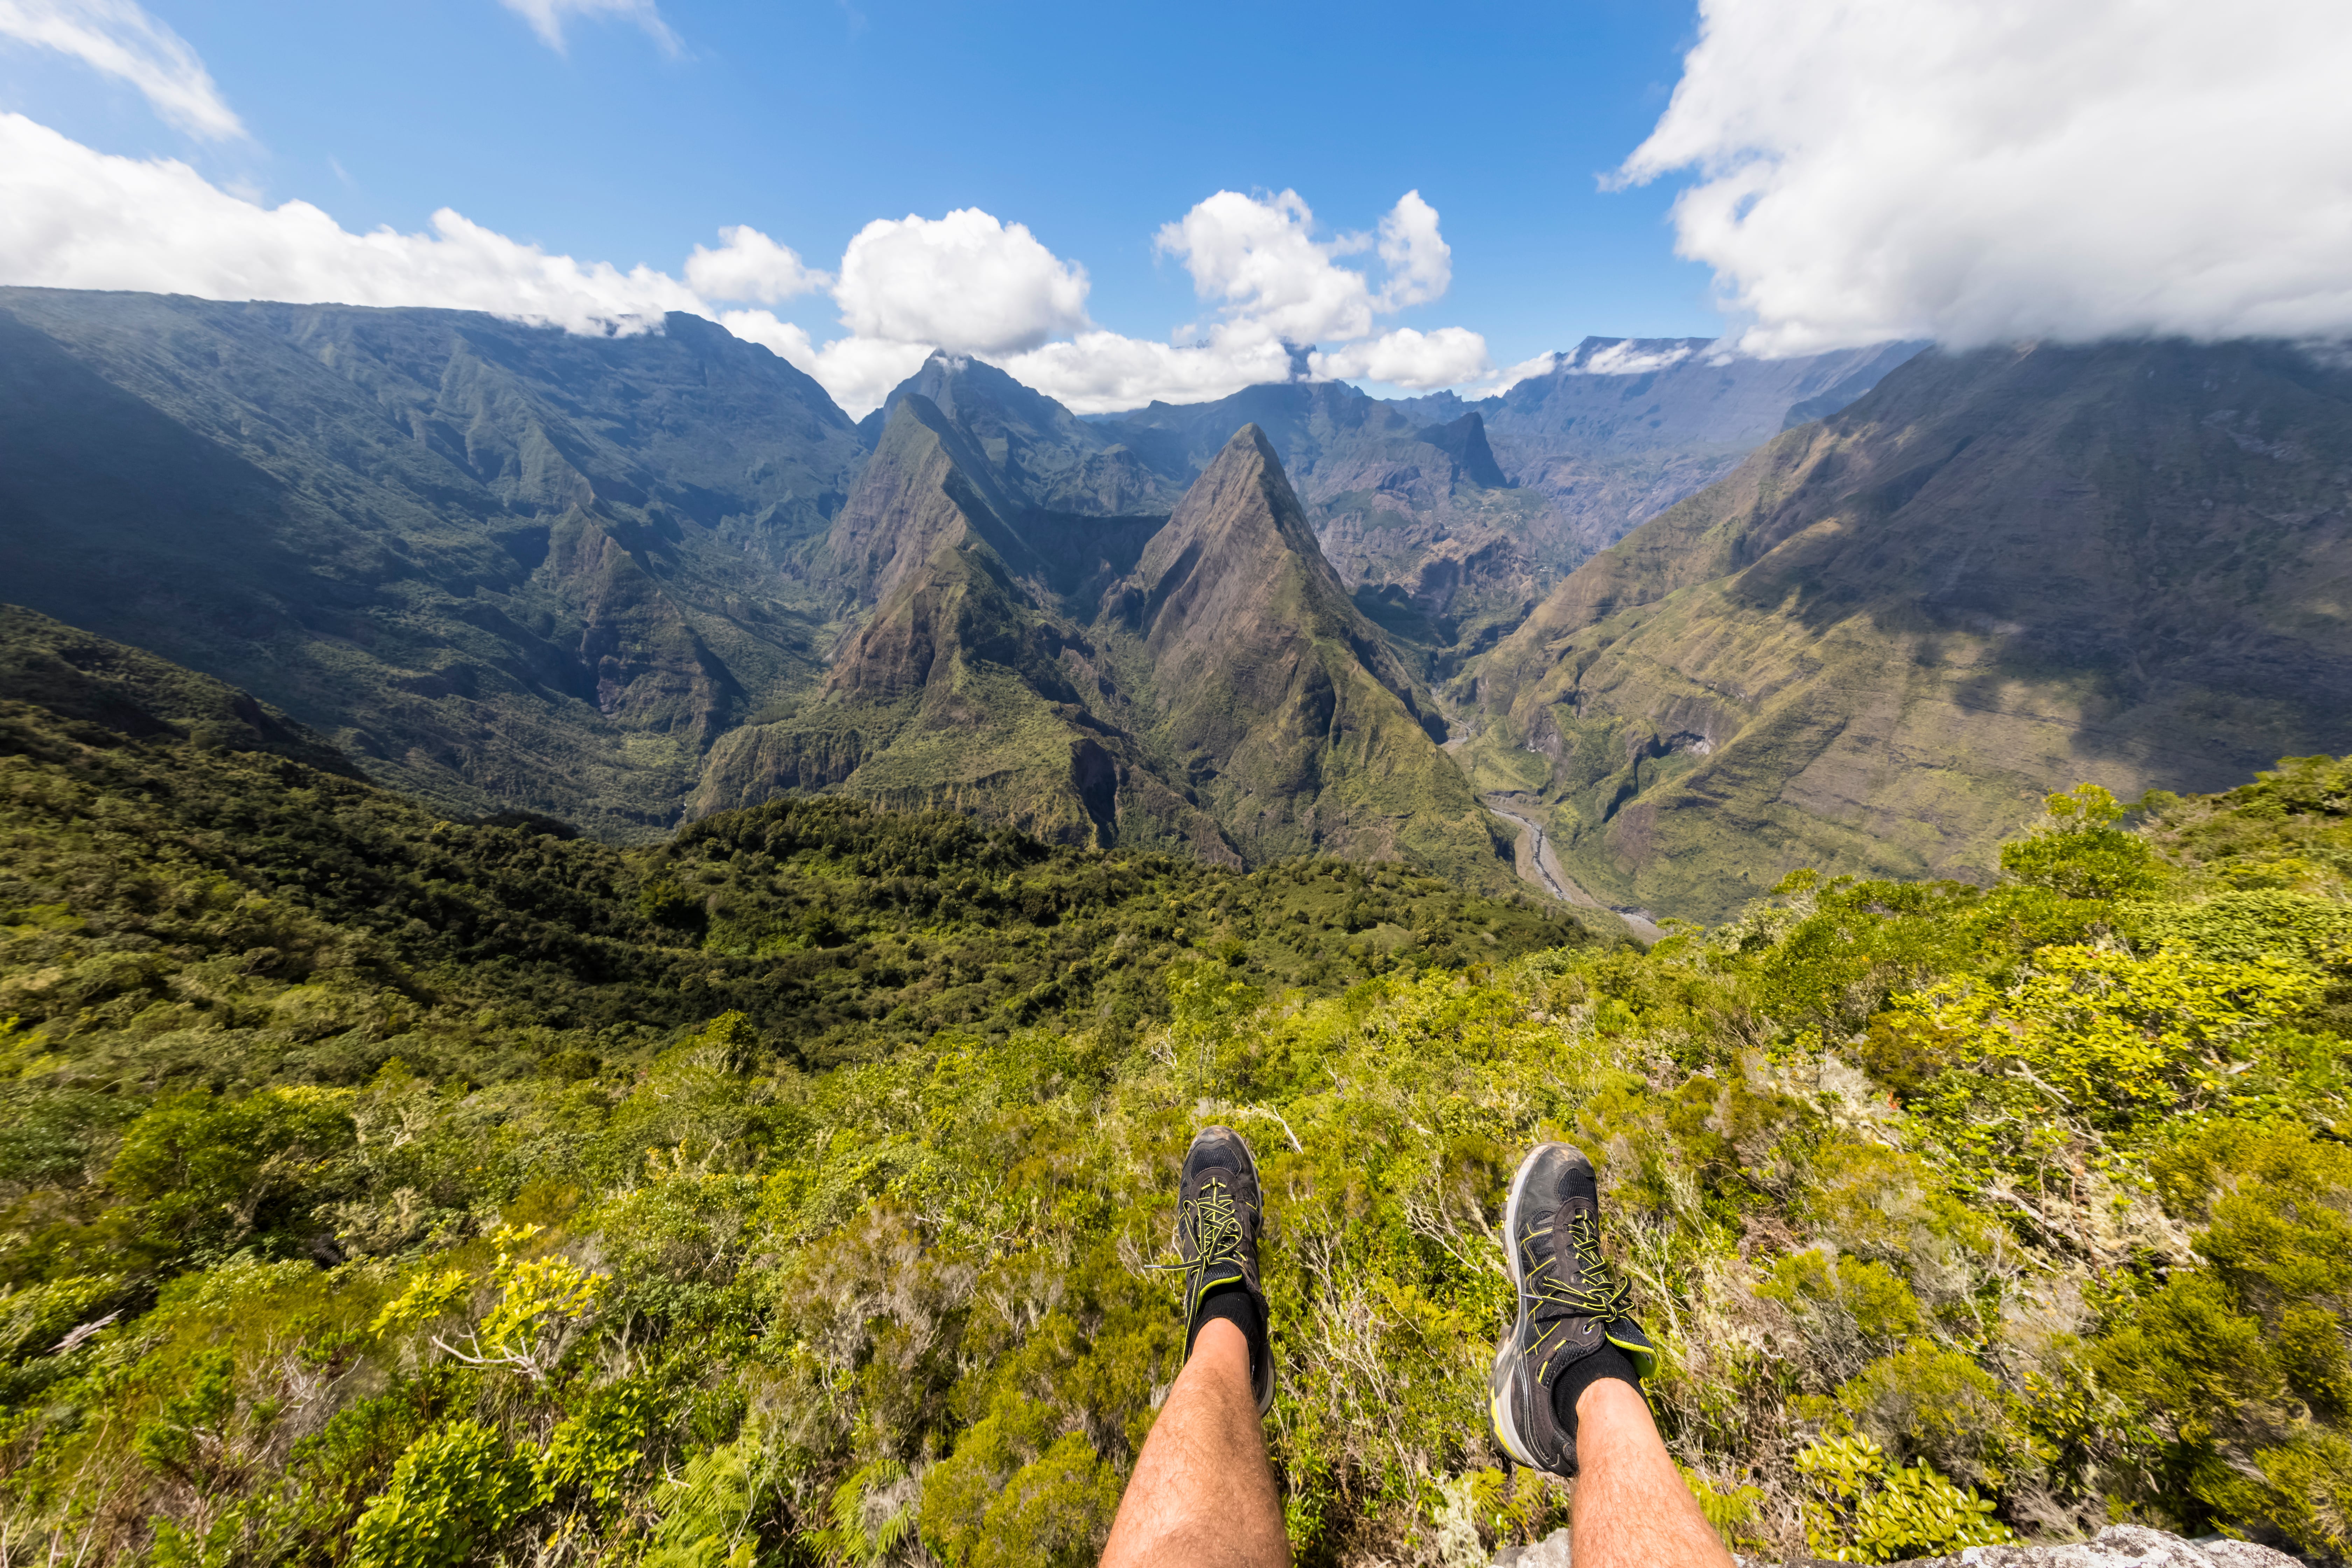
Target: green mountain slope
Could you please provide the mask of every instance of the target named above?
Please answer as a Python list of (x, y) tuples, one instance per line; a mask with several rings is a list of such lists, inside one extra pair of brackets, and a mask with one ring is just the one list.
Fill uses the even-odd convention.
[[(1280, 1365), (1268, 1442), (1298, 1561), (1340, 1568), (1528, 1545), (1565, 1524), (1570, 1489), (1506, 1464), (1485, 1433), (1486, 1364), (1513, 1302), (1495, 1249), (1513, 1164), (1533, 1140), (1571, 1139), (1601, 1171), (1608, 1248), (1664, 1354), (1648, 1392), (1663, 1434), (1728, 1544), (1756, 1561), (1948, 1559), (1967, 1542), (2074, 1540), (2114, 1521), (2253, 1540), (2331, 1562), (2347, 1553), (2346, 1215), (2352, 1212), (2352, 760), (2296, 759), (2223, 796), (2153, 801), (2144, 834), (2083, 793), (2004, 853), (2000, 885), (1794, 882), (1717, 931), (1675, 933), (1646, 953), (1582, 942), (1538, 913), (1378, 868), (1317, 860), (1240, 875), (1175, 858), (1097, 854), (840, 800), (792, 800), (695, 825), (661, 852), (448, 821), (372, 785), (171, 728), (235, 695), (83, 644), (83, 679), (120, 685), (108, 722), (0, 697), (0, 1517), (7, 1540), (99, 1568), (180, 1561), (378, 1566), (452, 1559), (633, 1553), (656, 1565), (862, 1555), (879, 1535), (971, 1568), (1087, 1568), (1184, 1352), (1167, 1259), (1178, 1162), (1204, 1118), (1242, 1128), (1267, 1177), (1264, 1263)], [(0, 627), (6, 668), (39, 668), (68, 635), (14, 617)]]
[(1084, 519), (1028, 509), (1001, 485), (976, 441), (926, 396), (914, 393), (893, 407), (872, 459), (828, 538), (828, 567), (847, 593), (873, 608), (836, 655), (822, 692), (729, 736), (714, 749), (690, 807), (695, 816), (761, 801), (781, 791), (835, 787), (899, 808), (968, 811), (1062, 843), (1174, 848), (1222, 864), (1238, 860), (1217, 825), (1147, 763), (1125, 693), (1085, 625), (1084, 594), (1125, 573), (1162, 519)]
[(772, 354), (690, 317), (671, 317), (660, 334), (592, 340), (464, 312), (225, 304), (173, 297), (0, 289), (0, 572), (16, 600), (246, 687), (325, 731), (372, 775), (464, 810), (508, 805), (560, 812), (604, 833), (642, 835), (673, 822), (709, 743), (772, 694), (815, 680), (827, 608), (802, 571), (864, 457), (853, 427), (815, 384)]
[[(528, 1059), (464, 1058), (462, 1041), (478, 1028), (524, 1052), (591, 1047), (729, 1010), (743, 1013), (772, 1049), (803, 1063), (872, 1054), (950, 1026), (997, 1030), (1044, 1021), (1164, 1016), (1158, 971), (1198, 948), (1246, 984), (1330, 986), (1413, 964), (1449, 963), (1593, 940), (1559, 910), (1473, 897), (1391, 864), (1363, 868), (1319, 859), (1244, 876), (1181, 858), (1058, 847), (957, 815), (893, 815), (852, 799), (791, 799), (695, 823), (658, 847), (626, 849), (579, 837), (563, 822), (511, 813), (468, 824), (366, 782), (318, 736), (234, 689), (24, 610), (0, 605), (0, 766), (9, 816), (0, 900), (12, 935), (0, 1018), (139, 1059), (140, 1078), (246, 1085), (371, 1072), (394, 1055), (488, 1075), (530, 1069)], [(320, 1057), (312, 1047), (331, 1036), (356, 1056)], [(184, 977), (210, 964), (220, 990)]]
[(2352, 541), (2342, 477), (2352, 456), (2352, 376), (2284, 346), (2154, 344), (1923, 355), (1842, 414), (1779, 437), (1722, 482), (1669, 511), (1574, 573), (1483, 665), (1477, 691), (1491, 727), (1473, 750), (1484, 783), (1541, 792), (1562, 863), (1608, 901), (1717, 920), (1759, 885), (1798, 865), (1899, 876), (1990, 874), (1992, 847), (2050, 787), (2088, 778), (2131, 798), (2147, 788), (2211, 789), (2270, 756), (2352, 745)]
[(1434, 739), (1426, 694), (1338, 584), (1266, 440), (1252, 427), (1233, 437), (1169, 518), (1084, 517), (1031, 503), (1038, 489), (991, 454), (989, 381), (947, 374), (958, 414), (911, 389), (893, 405), (867, 468), (828, 536), (827, 563), (848, 597), (874, 608), (836, 656), (823, 693), (729, 737), (714, 750), (692, 806), (698, 813), (753, 803), (781, 790), (835, 787), (899, 808), (970, 810), (1059, 842), (1180, 848), (1213, 860), (1254, 864), (1308, 853), (1410, 859), (1478, 887), (1501, 888), (1509, 877), (1482, 812)]
[(1129, 580), (1114, 593), (1106, 618), (1139, 639), (1148, 742), (1172, 763), (1244, 856), (1255, 861), (1319, 850), (1361, 858), (1406, 858), (1478, 885), (1493, 880), (1507, 855), (1454, 762), (1439, 748), (1446, 725), (1376, 628), (1355, 608), (1323, 554), (1267, 437), (1253, 425), (1235, 434), (1149, 544)]

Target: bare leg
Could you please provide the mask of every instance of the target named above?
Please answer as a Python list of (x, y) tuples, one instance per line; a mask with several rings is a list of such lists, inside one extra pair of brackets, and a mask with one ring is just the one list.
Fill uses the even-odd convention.
[(1593, 1383), (1577, 1400), (1577, 1450), (1580, 1473), (1574, 1490), (1571, 1556), (1577, 1568), (1731, 1568), (1731, 1559), (1669, 1457), (1641, 1394), (1626, 1382), (1608, 1377)]
[(1102, 1568), (1286, 1568), (1290, 1560), (1285, 1527), (1253, 1394), (1247, 1340), (1230, 1320), (1213, 1319), (1205, 1323), (1143, 1447), (1112, 1527)]

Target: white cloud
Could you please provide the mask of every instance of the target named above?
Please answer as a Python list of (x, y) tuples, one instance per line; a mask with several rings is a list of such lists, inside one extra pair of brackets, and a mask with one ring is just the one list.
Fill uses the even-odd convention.
[(677, 36), (660, 16), (656, 0), (500, 0), (508, 8), (525, 18), (546, 45), (561, 54), (568, 48), (563, 28), (567, 16), (611, 17), (635, 23), (668, 53), (677, 56), (683, 48)]
[(1390, 274), (1380, 296), (1379, 309), (1387, 312), (1433, 300), (1444, 295), (1451, 282), (1451, 249), (1440, 236), (1438, 212), (1414, 190), (1408, 192), (1379, 223), (1377, 251)]
[(1430, 389), (1462, 384), (1484, 374), (1491, 365), (1483, 336), (1462, 328), (1440, 328), (1427, 333), (1403, 327), (1376, 337), (1313, 354), (1310, 363), (1316, 374), (1339, 379), (1366, 379), (1414, 389)]
[(10, 283), (64, 288), (184, 292), (216, 299), (434, 306), (478, 310), (581, 331), (648, 330), (669, 310), (709, 311), (691, 289), (669, 276), (641, 266), (625, 272), (604, 263), (583, 263), (508, 238), (445, 208), (433, 215), (431, 234), (349, 233), (319, 207), (298, 200), (269, 208), (221, 190), (177, 160), (143, 161), (99, 153), (19, 115), (0, 114), (0, 278)]
[(1254, 197), (1223, 190), (1196, 205), (1183, 218), (1160, 228), (1156, 247), (1179, 258), (1190, 272), (1200, 298), (1219, 300), (1228, 321), (1249, 324), (1268, 336), (1300, 343), (1358, 338), (1370, 331), (1374, 307), (1370, 281), (1361, 271), (1338, 265), (1335, 258), (1369, 249), (1369, 237), (1346, 234), (1326, 242), (1313, 238), (1314, 216), (1296, 192), (1286, 190), (1272, 196)]
[(809, 333), (796, 324), (782, 320), (765, 309), (726, 311), (716, 318), (734, 336), (762, 345), (805, 373), (816, 363), (817, 352)]
[(161, 118), (190, 134), (216, 142), (245, 136), (245, 127), (222, 97), (198, 55), (175, 32), (130, 0), (0, 0), (0, 36), (63, 53), (104, 74), (120, 79), (140, 90)]
[(1978, 0), (1912, 0), (1899, 6), (1840, 0), (1702, 0), (1702, 30), (1665, 116), (1622, 171), (1632, 181), (1694, 168), (1700, 177), (1675, 204), (1680, 251), (1715, 267), (1727, 306), (1751, 320), (1741, 347), (1762, 353), (1803, 353), (1897, 337), (1932, 335), (1955, 347), (2028, 338), (2183, 333), (2201, 338), (2352, 331), (2352, 11), (2339, 0), (2053, 0), (1993, 6)]
[(964, 208), (935, 220), (916, 216), (870, 222), (848, 243), (834, 295), (853, 334), (897, 342), (921, 342), (957, 353), (1015, 353), (1036, 347), (1057, 334), (1087, 327), (1085, 302), (1089, 284), (1083, 267), (1059, 259), (1022, 224), (1006, 225), (977, 208)]
[(708, 316), (814, 376), (852, 414), (863, 414), (921, 363), (929, 344), (853, 337), (816, 348), (805, 330), (764, 310), (720, 310), (712, 300), (770, 300), (822, 287), (827, 279), (757, 229), (728, 228), (718, 250), (697, 247), (679, 278), (642, 265), (625, 271), (603, 262), (583, 262), (504, 237), (446, 208), (433, 214), (428, 233), (349, 233), (320, 207), (299, 200), (270, 207), (218, 188), (182, 162), (104, 155), (19, 115), (0, 114), (0, 282), (48, 287), (187, 293), (212, 299), (467, 309), (585, 333), (654, 331), (671, 310)]
[[(1220, 191), (1159, 232), (1157, 248), (1185, 265), (1202, 299), (1218, 301), (1220, 318), (1205, 331), (1180, 328), (1179, 338), (1197, 334), (1203, 349), (1250, 369), (1250, 380), (1282, 379), (1288, 374), (1281, 344), (1331, 345), (1310, 357), (1313, 374), (1379, 380), (1416, 387), (1457, 384), (1491, 368), (1483, 338), (1463, 328), (1397, 329), (1375, 337), (1378, 317), (1441, 298), (1451, 283), (1451, 251), (1440, 234), (1438, 213), (1415, 191), (1408, 192), (1378, 223), (1376, 235), (1343, 234), (1318, 239), (1313, 213), (1295, 191), (1268, 195)], [(1378, 288), (1368, 272), (1341, 260), (1374, 251), (1386, 275)]]
[(1502, 369), (1463, 387), (1460, 395), (1474, 399), (1497, 395), (1507, 392), (1522, 381), (1551, 374), (1559, 367), (1565, 356), (1556, 353), (1545, 353)]
[(1635, 375), (1664, 370), (1690, 357), (1696, 349), (1686, 344), (1669, 347), (1644, 346), (1643, 340), (1627, 339), (1612, 342), (1594, 350), (1573, 366), (1573, 374), (1601, 375)]
[[(352, 233), (308, 201), (269, 205), (213, 184), (183, 162), (105, 155), (21, 116), (0, 114), (0, 283), (183, 293), (215, 299), (468, 309), (592, 334), (656, 331), (672, 310), (707, 316), (812, 374), (854, 416), (872, 409), (935, 348), (980, 354), (1083, 414), (1132, 407), (1154, 399), (1201, 401), (1295, 374), (1286, 328), (1303, 321), (1300, 298), (1272, 281), (1234, 286), (1241, 307), (1175, 343), (1128, 338), (1087, 322), (1084, 268), (1055, 257), (1025, 228), (973, 209), (867, 225), (847, 246), (836, 282), (759, 229), (723, 228), (718, 248), (696, 246), (678, 275), (581, 260), (509, 237), (445, 208), (432, 215), (429, 231)], [(1350, 268), (1328, 268), (1356, 282), (1356, 305), (1324, 325), (1352, 332), (1311, 360), (1311, 373), (1423, 387), (1460, 384), (1486, 371), (1485, 342), (1463, 328), (1369, 330), (1391, 300), (1428, 297), (1443, 286), (1450, 264), (1432, 209), (1410, 196), (1383, 221), (1378, 244), (1390, 253), (1388, 284), (1376, 293)], [(828, 285), (850, 334), (819, 346), (804, 327), (761, 308)], [(1228, 247), (1235, 276), (1265, 275), (1254, 242)], [(1304, 223), (1305, 208), (1237, 200)]]
[(696, 290), (716, 300), (753, 300), (770, 304), (829, 287), (833, 280), (827, 273), (807, 268), (795, 252), (747, 225), (720, 228), (721, 247), (714, 251), (697, 244), (685, 265), (687, 280)]
[(1001, 366), (1018, 380), (1082, 414), (1132, 409), (1156, 399), (1181, 403), (1214, 400), (1255, 384), (1288, 380), (1291, 373), (1289, 352), (1269, 336), (1181, 347), (1096, 330), (1001, 361)]
[(844, 410), (858, 419), (883, 403), (889, 392), (918, 371), (932, 351), (930, 345), (847, 336), (818, 347), (805, 330), (764, 310), (721, 312), (716, 319), (735, 336), (764, 346), (818, 382)]
[(861, 417), (882, 403), (890, 390), (914, 374), (932, 351), (929, 345), (848, 336), (817, 348), (805, 331), (764, 310), (724, 312), (717, 318), (734, 335), (765, 346), (814, 379), (852, 417)]

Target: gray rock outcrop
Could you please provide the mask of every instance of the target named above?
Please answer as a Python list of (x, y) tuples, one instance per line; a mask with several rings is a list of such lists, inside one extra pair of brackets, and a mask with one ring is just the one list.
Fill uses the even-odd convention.
[[(2300, 1560), (2267, 1547), (2237, 1540), (2209, 1538), (2192, 1542), (2158, 1530), (2116, 1524), (2087, 1542), (2049, 1545), (1975, 1546), (1952, 1556), (1916, 1560), (1894, 1568), (2301, 1568)], [(1506, 1548), (1495, 1558), (1495, 1568), (1571, 1568), (1570, 1532), (1562, 1529), (1532, 1546)], [(1769, 1568), (1766, 1559), (1738, 1558), (1739, 1568)]]

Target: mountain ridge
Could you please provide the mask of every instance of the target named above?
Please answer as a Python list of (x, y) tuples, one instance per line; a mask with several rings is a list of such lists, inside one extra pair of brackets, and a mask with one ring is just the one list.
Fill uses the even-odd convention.
[(469, 814), (509, 805), (556, 812), (622, 837), (666, 829), (709, 740), (748, 715), (755, 692), (814, 679), (827, 616), (802, 565), (860, 453), (853, 426), (815, 384), (768, 352), (688, 317), (639, 338), (586, 339), (467, 312), (225, 304), (185, 299), (0, 289), (0, 565), (18, 599), (251, 690), (316, 724), (372, 775)]
[[(955, 413), (912, 387), (893, 405), (858, 489), (836, 520), (833, 553), (871, 610), (845, 640), (820, 694), (719, 742), (688, 807), (693, 816), (753, 803), (782, 788), (835, 787), (904, 808), (945, 804), (994, 814), (1054, 841), (1181, 846), (1211, 860), (1252, 863), (1329, 847), (1369, 857), (1412, 852), (1480, 885), (1501, 885), (1495, 836), (1436, 740), (1444, 734), (1424, 690), (1339, 584), (1266, 437), (1253, 425), (1234, 435), (1167, 518), (1078, 517), (1036, 508), (1002, 482), (984, 440), (988, 381), (962, 382), (944, 360), (935, 383)], [(1438, 813), (1427, 827), (1402, 823), (1425, 806)]]
[(1904, 878), (1990, 875), (1990, 848), (2049, 790), (2087, 779), (2131, 799), (2149, 789), (2204, 790), (2273, 758), (2352, 745), (2352, 537), (2340, 476), (2352, 463), (2352, 378), (2284, 344), (2159, 342), (1924, 354), (1841, 414), (1776, 437), (1729, 479), (1665, 513), (1574, 573), (1481, 667), (1476, 695), (1490, 729), (1472, 746), (1474, 773), (1499, 786), (1540, 790), (1560, 859), (1604, 899), (1707, 919), (1796, 866)]
[[(207, 669), (312, 722), (363, 772), (467, 816), (510, 807), (563, 816), (604, 837), (637, 839), (771, 789), (858, 789), (898, 807), (967, 809), (1047, 835), (1184, 847), (1216, 860), (1241, 854), (1204, 802), (1207, 784), (1265, 841), (1250, 855), (1303, 852), (1328, 831), (1388, 854), (1414, 812), (1433, 808), (1433, 849), (1455, 875), (1487, 877), (1493, 830), (1423, 752), (1446, 733), (1432, 690), (1519, 622), (1550, 580), (1527, 530), (1546, 501), (1510, 473), (1485, 410), (1381, 403), (1343, 384), (1270, 384), (1216, 404), (1086, 420), (981, 360), (935, 353), (861, 426), (775, 355), (687, 315), (635, 338), (584, 339), (465, 312), (369, 310), (0, 289), (15, 377), (0, 377), (0, 564), (36, 607)], [(1247, 569), (1284, 584), (1299, 645), (1264, 642), (1265, 603), (1182, 638), (1112, 611), (1192, 486), (1230, 448), (1242, 408), (1259, 410), (1285, 500), (1257, 509), (1280, 549)], [(1228, 776), (1255, 713), (1321, 737), (1348, 691), (1381, 741), (1330, 766), (1381, 769), (1398, 794), (1318, 808), (1328, 778), (1300, 752), (1244, 789)], [(1276, 665), (1318, 688), (1265, 698), (1243, 692)], [(1265, 669), (1223, 658), (1226, 641), (1275, 661)], [(1594, 350), (1588, 371), (1629, 352)]]

